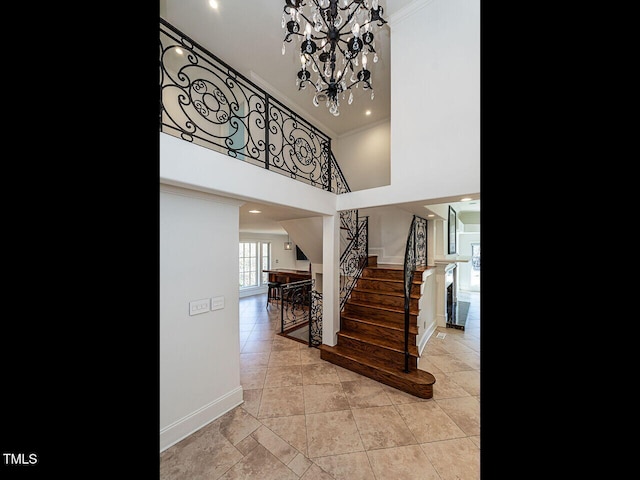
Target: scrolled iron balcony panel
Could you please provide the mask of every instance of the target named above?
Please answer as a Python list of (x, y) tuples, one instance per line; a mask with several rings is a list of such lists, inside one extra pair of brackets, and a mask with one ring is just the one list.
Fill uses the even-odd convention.
[(230, 156), (263, 166), (266, 158), (265, 127), (266, 98), (264, 93), (231, 68), (211, 57), (189, 38), (161, 23), (160, 36), (161, 130), (185, 140)]
[(328, 189), (328, 158), (326, 145), (330, 142), (330, 138), (318, 131), (310, 124), (288, 110), (278, 105), (270, 105), (269, 112), (269, 169), (320, 188)]
[(278, 173), (337, 194), (349, 192), (349, 187), (331, 151), (331, 138), (325, 134), (231, 67), (164, 20), (160, 18), (159, 64), (160, 68), (160, 131), (181, 139)]

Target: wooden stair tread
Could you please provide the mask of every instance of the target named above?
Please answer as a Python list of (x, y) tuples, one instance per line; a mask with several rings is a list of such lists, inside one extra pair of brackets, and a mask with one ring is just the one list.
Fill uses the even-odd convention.
[[(404, 332), (404, 326), (396, 322), (387, 321), (380, 319), (364, 319), (353, 315), (342, 313), (340, 318), (346, 318), (346, 319), (370, 325), (371, 326), (384, 328), (401, 332)], [(414, 335), (418, 334), (417, 326), (413, 325), (409, 325), (409, 333)]]
[[(362, 303), (355, 300), (349, 299), (346, 305), (351, 305), (376, 309), (390, 312), (395, 313), (399, 313), (404, 314), (404, 308), (395, 308), (387, 306), (372, 304)], [(419, 315), (419, 311), (409, 311), (410, 315)]]
[[(359, 287), (357, 286), (351, 291), (356, 291), (364, 293), (368, 293), (375, 294), (391, 296), (404, 298), (404, 292), (399, 292), (387, 291), (367, 289)], [(415, 294), (411, 294), (409, 298), (420, 299), (422, 295)]]
[[(394, 351), (398, 353), (404, 354), (404, 345), (400, 348), (392, 342), (374, 338), (369, 335), (350, 331), (339, 331), (337, 335), (346, 337), (390, 350)], [(409, 345), (409, 355), (418, 358), (421, 356), (418, 353), (417, 346), (413, 345)]]
[(381, 364), (374, 359), (337, 345), (333, 346), (322, 344), (320, 347), (322, 359), (356, 372), (380, 382), (421, 398), (433, 398), (433, 385), (436, 381), (435, 377), (430, 373), (422, 370), (416, 369), (406, 373), (401, 369), (386, 366)]

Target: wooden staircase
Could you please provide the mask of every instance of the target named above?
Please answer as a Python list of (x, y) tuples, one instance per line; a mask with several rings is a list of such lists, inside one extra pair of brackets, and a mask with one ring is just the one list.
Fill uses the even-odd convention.
[(409, 373), (404, 372), (405, 361), (404, 346), (404, 271), (402, 266), (377, 264), (377, 257), (370, 255), (368, 266), (363, 271), (341, 313), (341, 328), (337, 335), (337, 346), (320, 345), (321, 358), (335, 364), (421, 398), (432, 398), (435, 378), (431, 373), (417, 369), (418, 352), (416, 342), (418, 331), (417, 321), (421, 291), (423, 267), (416, 270), (412, 281), (410, 301), (409, 344)]

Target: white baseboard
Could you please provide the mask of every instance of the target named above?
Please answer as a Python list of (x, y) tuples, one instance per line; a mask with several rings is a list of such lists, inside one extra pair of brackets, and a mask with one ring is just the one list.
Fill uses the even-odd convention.
[(435, 332), (438, 326), (436, 321), (433, 321), (423, 336), (418, 347), (418, 351), (419, 355), (422, 355), (422, 353), (429, 339)]
[(240, 386), (208, 404), (166, 427), (160, 430), (160, 453), (223, 415), (239, 405), (243, 403), (243, 388)]

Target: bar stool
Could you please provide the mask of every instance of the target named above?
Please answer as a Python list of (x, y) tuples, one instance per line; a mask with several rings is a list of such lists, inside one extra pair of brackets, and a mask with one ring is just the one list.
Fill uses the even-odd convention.
[(273, 301), (277, 303), (280, 299), (281, 285), (283, 283), (276, 281), (272, 282), (268, 282), (268, 294), (266, 308), (268, 308), (269, 304)]

